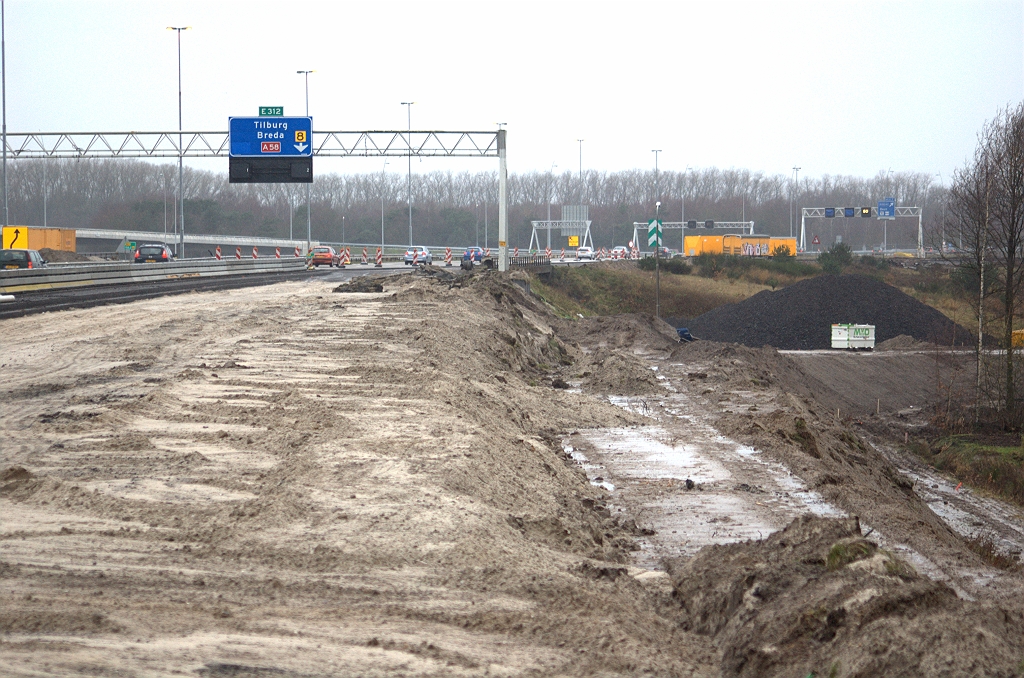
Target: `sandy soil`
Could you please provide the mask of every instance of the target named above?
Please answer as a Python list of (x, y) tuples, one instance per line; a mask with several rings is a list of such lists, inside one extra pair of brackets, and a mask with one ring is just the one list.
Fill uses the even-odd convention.
[[(1013, 675), (1003, 669), (1023, 659), (1022, 575), (988, 569), (929, 507), (882, 441), (832, 419), (829, 382), (774, 351), (707, 343), (679, 346), (670, 327), (638, 316), (566, 323), (496, 274), (385, 280), (383, 292), (336, 294), (326, 282), (285, 283), (2, 321), (0, 324), (0, 664), (11, 675), (754, 675), (746, 623), (722, 607), (715, 625), (694, 623), (696, 581), (740, 592), (746, 577), (726, 568), (711, 582), (700, 558), (708, 548), (773, 549), (765, 537), (806, 516), (858, 516), (874, 547), (891, 550), (926, 574), (843, 568), (825, 593), (803, 586), (789, 597), (842, 627), (827, 608), (845, 595), (878, 590), (896, 613), (912, 610), (900, 581), (954, 604), (949, 619), (983, 619), (986, 651), (996, 663), (978, 673), (966, 645), (937, 657), (920, 635), (888, 676), (939, 663), (951, 675)], [(851, 638), (811, 626), (778, 657), (827, 670), (830, 644)], [(803, 536), (805, 556), (852, 537), (849, 518)], [(796, 608), (764, 605), (759, 637), (776, 644)], [(999, 502), (975, 514), (988, 521), (993, 509), (1011, 527), (1024, 521)], [(856, 648), (840, 645), (845, 668), (860, 665)], [(820, 581), (819, 565), (798, 565), (807, 581)]]

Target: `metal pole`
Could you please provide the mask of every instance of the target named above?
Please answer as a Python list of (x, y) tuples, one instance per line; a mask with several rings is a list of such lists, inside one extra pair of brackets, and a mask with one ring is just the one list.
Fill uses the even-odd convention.
[(175, 30), (177, 34), (178, 49), (179, 101), (179, 142), (178, 146), (179, 166), (179, 183), (178, 192), (180, 225), (178, 254), (180, 258), (185, 259), (184, 236), (184, 205), (183, 182), (183, 163), (182, 110), (182, 79), (181, 56), (181, 31), (190, 29), (192, 27), (168, 27), (168, 30)]
[[(306, 183), (307, 214), (307, 255), (311, 248), (311, 183)], [(305, 91), (306, 117), (309, 117), (308, 76), (313, 70), (297, 71), (304, 74), (305, 82)]]
[(44, 158), (43, 169), (43, 225), (45, 229), (47, 225), (47, 160)]
[(2, 128), (3, 160), (2, 164), (3, 184), (3, 199), (4, 207), (3, 226), (9, 226), (8, 184), (7, 173), (7, 136), (6, 113), (6, 69), (5, 46), (5, 8), (3, 0), (0, 0), (0, 67), (2, 82)]
[(662, 242), (660, 226), (660, 200), (656, 204), (656, 216), (655, 225), (656, 243), (655, 247), (656, 269), (656, 318), (660, 318), (660, 250), (662, 246)]
[(579, 166), (580, 194), (580, 203), (583, 204), (583, 193), (582, 162), (582, 143), (585, 139), (578, 139), (579, 145)]
[(498, 129), (497, 142), (499, 157), (499, 213), (498, 218), (499, 271), (508, 271), (508, 253), (507, 248), (508, 226), (507, 179), (506, 134), (506, 130)]
[(411, 106), (416, 102), (400, 102), (407, 107), (408, 139), (407, 137), (408, 155), (407, 184), (407, 190), (409, 225), (409, 246), (413, 247), (412, 220), (412, 206), (411, 202), (412, 198), (411, 189), (411, 159), (412, 155), (411, 138)]

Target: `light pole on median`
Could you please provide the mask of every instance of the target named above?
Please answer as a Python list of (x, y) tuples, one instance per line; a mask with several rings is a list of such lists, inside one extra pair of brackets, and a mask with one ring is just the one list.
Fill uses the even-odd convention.
[[(307, 212), (307, 255), (311, 248), (311, 183), (306, 183)], [(299, 70), (295, 73), (304, 75), (305, 83), (305, 91), (306, 117), (309, 117), (309, 98), (308, 75), (316, 70)], [(312, 138), (310, 142), (312, 145)]]
[(409, 246), (413, 247), (412, 220), (412, 211), (411, 176), (411, 158), (412, 154), (411, 137), (411, 106), (417, 102), (400, 102), (407, 107), (408, 139), (407, 137), (408, 153), (407, 184), (408, 212), (409, 222)]
[(167, 27), (168, 30), (173, 30), (177, 32), (178, 54), (179, 116), (179, 142), (178, 146), (179, 162), (179, 185), (178, 189), (179, 197), (179, 215), (180, 220), (179, 243), (179, 257), (185, 259), (184, 238), (184, 207), (183, 184), (183, 172), (182, 107), (182, 82), (181, 59), (181, 31), (192, 29), (189, 25), (185, 27)]

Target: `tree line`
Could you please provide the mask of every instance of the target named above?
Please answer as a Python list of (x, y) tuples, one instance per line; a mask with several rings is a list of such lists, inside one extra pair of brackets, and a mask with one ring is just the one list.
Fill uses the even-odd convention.
[[(974, 419), (977, 424), (986, 412), (995, 414), (1007, 428), (1018, 429), (1023, 422), (1020, 398), (1021, 369), (1018, 346), (1014, 345), (1013, 330), (1021, 324), (1021, 312), (1024, 305), (1024, 103), (1002, 111), (981, 130), (973, 157), (955, 172), (950, 189), (948, 206), (952, 225), (963, 234), (967, 256), (962, 262), (958, 273), (973, 301), (978, 338), (977, 353), (978, 366)], [(989, 354), (983, 350), (985, 335), (990, 332), (1005, 352)]]
[[(896, 197), (898, 204), (923, 207), (930, 242), (939, 239), (947, 191), (938, 177), (916, 172), (881, 173), (871, 178), (829, 175), (801, 178), (798, 183), (784, 175), (712, 167), (681, 172), (648, 170), (514, 173), (508, 176), (510, 243), (524, 248), (529, 240), (532, 220), (559, 219), (562, 205), (588, 204), (595, 244), (602, 247), (623, 244), (632, 236), (632, 222), (644, 222), (655, 216), (655, 203), (661, 200), (661, 217), (667, 221), (694, 220), (755, 221), (758, 234), (782, 235), (799, 234), (800, 207), (858, 207), (874, 205), (881, 197)], [(13, 160), (8, 167), (10, 223), (37, 225), (46, 225), (68, 228), (112, 228), (163, 232), (165, 222), (171, 231), (176, 218), (177, 166), (130, 159)], [(188, 232), (287, 237), (292, 222), (295, 234), (304, 236), (306, 219), (305, 186), (294, 184), (229, 184), (225, 173), (184, 168), (185, 224)], [(314, 240), (375, 243), (381, 240), (382, 211), (386, 242), (397, 244), (409, 240), (406, 175), (382, 172), (363, 174), (325, 174), (316, 176), (311, 188), (311, 221)], [(436, 245), (496, 245), (498, 184), (496, 172), (434, 172), (412, 175), (414, 237), (417, 243)], [(809, 222), (808, 239), (818, 234), (825, 249), (839, 237), (856, 248), (881, 245), (884, 227), (873, 219), (841, 218)], [(917, 220), (904, 220), (888, 225), (889, 245), (916, 247)]]

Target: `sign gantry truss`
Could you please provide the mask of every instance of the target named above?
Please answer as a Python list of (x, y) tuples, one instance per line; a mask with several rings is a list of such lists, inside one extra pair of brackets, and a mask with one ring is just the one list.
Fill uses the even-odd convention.
[[(14, 159), (77, 158), (172, 158), (229, 157), (229, 135), (227, 131), (132, 132), (101, 132), (7, 133), (7, 157)], [(498, 131), (312, 131), (313, 155), (325, 157), (456, 157), (499, 158)]]
[[(662, 221), (662, 230), (682, 230), (685, 238), (685, 232), (689, 230), (691, 234), (698, 233), (707, 233), (719, 229), (739, 230), (740, 234), (753, 234), (755, 221), (725, 222), (715, 221), (710, 229), (705, 227), (705, 221), (696, 221), (697, 227), (691, 227), (689, 222), (676, 222)], [(633, 222), (634, 230), (633, 243), (647, 243), (646, 235), (648, 228), (648, 222)]]
[[(497, 158), (499, 162), (498, 174), (499, 192), (499, 270), (504, 271), (508, 268), (507, 236), (508, 228), (506, 129), (487, 131), (312, 131), (313, 155), (323, 157), (428, 157)], [(228, 131), (182, 131), (148, 132), (130, 131), (126, 132), (70, 132), (6, 133), (6, 153), (11, 159), (152, 158), (230, 158), (230, 137)]]
[[(919, 257), (924, 258), (923, 225), (923, 211), (921, 207), (904, 207), (896, 206), (895, 211), (895, 217), (879, 217), (877, 208), (871, 207), (871, 216), (876, 219), (887, 220), (908, 217), (916, 217), (918, 221), (918, 239), (917, 248)], [(861, 218), (859, 214), (850, 218), (838, 213), (841, 208), (836, 208), (835, 217), (826, 217), (826, 208), (822, 207), (810, 208), (801, 208), (801, 221), (799, 250), (806, 251), (806, 219), (811, 218), (838, 218), (850, 220)]]

